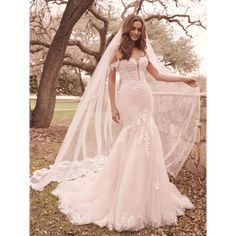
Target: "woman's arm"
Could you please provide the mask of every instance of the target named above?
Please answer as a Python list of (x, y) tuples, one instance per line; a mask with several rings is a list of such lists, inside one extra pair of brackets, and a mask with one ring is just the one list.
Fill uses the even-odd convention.
[(110, 65), (109, 72), (109, 76), (108, 85), (110, 101), (111, 106), (112, 118), (114, 122), (120, 123), (120, 119), (119, 112), (116, 106), (115, 96), (116, 80), (116, 69), (114, 65), (116, 62), (116, 56), (112, 61)]
[(163, 74), (159, 72), (156, 68), (156, 66), (155, 68), (149, 60), (149, 62), (147, 68), (147, 70), (156, 80), (168, 82), (183, 82), (193, 87), (197, 87), (198, 86), (198, 82), (195, 79), (184, 76), (179, 76)]

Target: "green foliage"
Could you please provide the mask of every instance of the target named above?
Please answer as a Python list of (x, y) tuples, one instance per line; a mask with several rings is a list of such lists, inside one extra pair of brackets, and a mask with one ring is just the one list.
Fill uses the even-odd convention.
[(190, 39), (182, 37), (175, 39), (174, 33), (165, 25), (155, 19), (151, 22), (146, 22), (147, 31), (155, 51), (157, 53), (167, 66), (170, 66), (181, 73), (189, 73), (195, 71), (199, 66), (199, 60), (196, 54), (195, 54), (193, 46)]
[(31, 75), (30, 78), (30, 94), (37, 94), (38, 93), (38, 89), (37, 76), (35, 75)]
[(81, 96), (82, 92), (83, 94), (80, 79), (80, 75), (70, 70), (67, 70), (63, 68), (60, 73), (59, 75), (57, 87), (57, 95), (65, 94), (66, 95)]
[[(65, 69), (63, 68), (60, 73), (59, 76), (57, 86), (57, 95), (66, 95), (81, 96), (83, 93), (83, 85), (80, 83), (82, 83), (80, 80), (80, 75), (71, 70)], [(36, 94), (38, 93), (38, 89), (37, 76), (35, 75), (31, 75), (30, 78), (30, 94)]]

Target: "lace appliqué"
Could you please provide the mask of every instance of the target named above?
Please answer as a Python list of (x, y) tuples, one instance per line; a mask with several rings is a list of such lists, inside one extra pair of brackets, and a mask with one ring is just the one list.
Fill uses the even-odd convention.
[[(162, 216), (154, 214), (146, 218), (145, 215), (137, 214), (139, 215), (134, 215), (127, 212), (120, 214), (109, 213), (106, 216), (99, 220), (94, 218), (89, 215), (83, 215), (77, 212), (71, 211), (69, 210), (68, 206), (64, 205), (60, 205), (59, 207), (62, 212), (67, 215), (68, 218), (72, 224), (82, 225), (86, 224), (93, 223), (101, 227), (107, 226), (110, 231), (115, 230), (119, 232), (128, 230), (137, 231), (142, 229), (147, 226), (158, 227), (165, 225), (171, 225), (177, 223), (177, 215), (181, 215), (184, 214), (184, 211), (167, 213), (166, 211)], [(187, 204), (184, 201), (183, 204)]]
[(137, 124), (139, 126), (141, 126), (141, 130), (140, 132), (141, 134), (138, 143), (142, 145), (146, 151), (147, 152), (149, 151), (151, 142), (151, 139), (153, 132), (152, 122), (150, 118), (145, 112), (141, 117), (141, 118), (138, 119)]
[(75, 179), (94, 179), (95, 175), (97, 175), (102, 169), (108, 157), (106, 156), (99, 156), (92, 158), (88, 158), (81, 161), (67, 161), (61, 162), (56, 165), (51, 165), (49, 169), (44, 168), (44, 169), (39, 170), (35, 171), (33, 175), (30, 179), (30, 185), (36, 190), (42, 191), (47, 183), (54, 181), (60, 182), (67, 181)]
[(105, 217), (101, 220), (95, 222), (95, 224), (99, 225), (101, 227), (107, 226), (109, 229), (109, 230), (113, 230), (114, 229), (120, 232), (121, 231), (133, 229), (134, 230), (138, 230), (144, 227), (144, 219), (145, 219), (144, 215), (139, 215), (135, 216), (130, 214), (127, 212), (124, 213), (119, 215), (118, 216), (114, 214), (110, 214)]
[[(144, 112), (141, 116), (133, 120), (132, 123), (128, 124), (126, 124), (124, 128), (126, 128), (126, 134), (127, 134), (126, 138), (133, 137), (137, 135), (138, 135), (137, 144), (142, 146), (144, 148), (145, 154), (145, 158), (149, 158), (148, 157), (150, 154), (150, 147), (152, 139), (153, 132), (153, 128), (154, 122), (150, 115), (146, 112)], [(126, 142), (126, 140), (123, 140), (123, 142)]]
[(140, 80), (145, 81), (145, 74), (146, 68), (148, 64), (148, 60), (146, 56), (143, 56), (137, 60), (136, 59), (131, 57), (129, 60), (120, 60), (118, 64), (117, 62), (117, 67), (116, 67), (121, 76), (122, 83), (123, 82), (127, 82), (125, 81), (132, 82), (134, 79), (135, 81)]

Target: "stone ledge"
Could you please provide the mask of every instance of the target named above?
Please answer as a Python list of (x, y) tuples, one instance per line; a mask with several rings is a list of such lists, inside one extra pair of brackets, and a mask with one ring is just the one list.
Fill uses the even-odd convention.
[(207, 141), (206, 132), (206, 126), (207, 114), (206, 116), (207, 110), (207, 98), (206, 93), (201, 93), (200, 102), (201, 100), (200, 107), (200, 123), (199, 125), (195, 143), (191, 152), (185, 164), (185, 167), (193, 173), (199, 176), (200, 176), (201, 180), (206, 178), (206, 139)]

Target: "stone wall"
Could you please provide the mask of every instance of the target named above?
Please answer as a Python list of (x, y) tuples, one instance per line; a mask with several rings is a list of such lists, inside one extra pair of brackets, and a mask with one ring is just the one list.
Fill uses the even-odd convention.
[(186, 168), (195, 174), (200, 175), (201, 179), (205, 179), (206, 177), (206, 110), (207, 108), (206, 95), (204, 92), (201, 96), (200, 101), (201, 101), (200, 106), (200, 123), (198, 129), (198, 131), (195, 143), (187, 161), (186, 160), (185, 166)]

